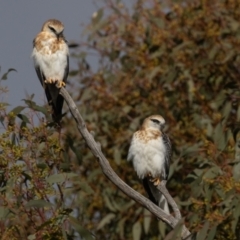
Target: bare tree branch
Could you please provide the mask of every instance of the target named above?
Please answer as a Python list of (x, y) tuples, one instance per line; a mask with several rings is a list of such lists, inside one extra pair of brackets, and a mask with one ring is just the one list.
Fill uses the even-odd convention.
[(181, 220), (182, 218), (181, 213), (176, 203), (168, 191), (166, 187), (166, 181), (161, 181), (159, 185), (157, 187), (158, 190), (164, 195), (168, 202), (171, 206), (174, 212), (175, 216), (175, 217), (177, 220)]
[[(132, 199), (139, 203), (146, 208), (153, 214), (169, 225), (174, 229), (177, 224), (179, 220), (170, 215), (167, 214), (148, 199), (133, 189), (120, 179), (111, 167), (108, 161), (101, 151), (101, 149), (87, 129), (84, 121), (78, 110), (76, 105), (73, 100), (68, 93), (65, 88), (61, 88), (60, 93), (64, 98), (67, 103), (72, 115), (77, 123), (77, 127), (83, 138), (93, 154), (98, 160), (103, 172), (109, 180), (113, 183), (123, 192)], [(190, 233), (187, 228), (183, 224), (182, 234), (182, 238), (185, 239), (189, 236), (191, 240)], [(171, 194), (165, 192), (165, 194), (163, 193), (166, 197)], [(175, 207), (170, 203), (175, 211)], [(162, 191), (161, 185), (159, 190)], [(177, 213), (176, 216), (179, 217)]]

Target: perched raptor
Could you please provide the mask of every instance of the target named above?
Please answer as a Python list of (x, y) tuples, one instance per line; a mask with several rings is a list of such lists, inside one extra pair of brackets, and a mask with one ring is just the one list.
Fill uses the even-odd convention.
[(169, 171), (171, 152), (171, 143), (168, 137), (162, 130), (164, 126), (165, 122), (164, 118), (159, 115), (154, 115), (145, 119), (140, 129), (134, 133), (131, 142), (128, 155), (128, 160), (133, 160), (133, 166), (139, 178), (143, 180), (143, 184), (146, 191), (148, 193), (149, 199), (169, 214), (169, 209), (167, 201), (163, 195), (158, 190), (156, 187), (160, 182), (162, 180), (167, 180)]
[(67, 43), (63, 35), (64, 26), (61, 22), (55, 19), (50, 19), (44, 23), (40, 33), (36, 36), (33, 42), (33, 50), (32, 55), (36, 72), (41, 83), (45, 90), (46, 95), (48, 102), (52, 107), (52, 114), (53, 120), (59, 123), (61, 119), (63, 103), (64, 99), (59, 93), (61, 87), (65, 86), (66, 81), (68, 76), (69, 68), (69, 52)]

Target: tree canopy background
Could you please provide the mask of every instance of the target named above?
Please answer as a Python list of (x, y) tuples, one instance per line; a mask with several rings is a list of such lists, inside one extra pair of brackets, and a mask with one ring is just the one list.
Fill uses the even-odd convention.
[[(138, 129), (143, 119), (153, 114), (161, 114), (165, 119), (168, 126), (166, 130), (172, 142), (173, 150), (168, 188), (180, 208), (187, 226), (191, 232), (199, 232), (198, 239), (240, 239), (239, 226), (240, 204), (240, 168), (239, 159), (240, 149), (238, 132), (240, 116), (239, 100), (240, 58), (240, 2), (236, 0), (188, 1), (159, 1), (155, 0), (135, 1), (133, 8), (127, 8), (121, 1), (105, 0), (105, 6), (94, 14), (84, 33), (85, 38), (82, 42), (72, 46), (72, 56), (78, 64), (78, 68), (71, 71), (68, 88), (74, 97), (88, 127), (101, 145), (103, 152), (118, 175), (128, 184), (141, 193), (145, 194), (142, 186), (126, 157), (132, 133)], [(79, 234), (87, 239), (92, 239), (90, 232), (100, 239), (163, 239), (169, 228), (117, 189), (102, 173), (98, 164), (76, 130), (75, 123), (70, 114), (65, 115), (61, 135), (49, 124), (42, 120), (43, 115), (48, 121), (51, 115), (44, 107), (35, 105), (33, 98), (25, 100), (25, 105), (17, 107), (7, 114), (5, 104), (1, 104), (1, 121), (4, 127), (3, 133), (0, 137), (0, 173), (1, 183), (0, 232), (4, 239), (20, 239), (73, 239)], [(95, 72), (88, 60), (88, 55), (94, 55), (100, 64)], [(37, 116), (41, 122), (37, 126), (32, 116)]]

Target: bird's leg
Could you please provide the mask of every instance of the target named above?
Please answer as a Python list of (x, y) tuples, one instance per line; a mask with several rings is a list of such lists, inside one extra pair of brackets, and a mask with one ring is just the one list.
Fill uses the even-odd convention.
[(65, 87), (66, 86), (65, 82), (61, 81), (60, 79), (59, 81), (57, 81), (56, 87), (59, 88)]

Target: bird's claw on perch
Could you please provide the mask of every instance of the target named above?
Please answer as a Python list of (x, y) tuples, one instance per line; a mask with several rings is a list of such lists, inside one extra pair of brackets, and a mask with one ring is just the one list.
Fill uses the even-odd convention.
[(51, 79), (46, 79), (44, 82), (44, 83), (49, 84), (53, 84), (58, 80), (53, 79), (49, 78)]
[(51, 79), (46, 79), (44, 82), (47, 84), (56, 84), (57, 89), (58, 88), (61, 88), (66, 86), (65, 82), (61, 81), (62, 80), (53, 79), (49, 78)]
[(150, 181), (153, 182), (154, 186), (158, 186), (161, 182), (160, 178), (151, 178)]
[(66, 86), (65, 82), (61, 81), (58, 81), (56, 85), (57, 88), (61, 88)]

